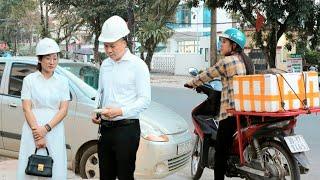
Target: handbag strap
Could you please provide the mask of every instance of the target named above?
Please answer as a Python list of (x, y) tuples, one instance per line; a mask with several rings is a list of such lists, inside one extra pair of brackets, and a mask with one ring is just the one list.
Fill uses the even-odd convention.
[[(48, 157), (49, 156), (49, 152), (47, 147), (45, 147)], [(36, 154), (38, 150), (38, 147), (37, 149), (36, 147), (34, 155), (35, 154)]]

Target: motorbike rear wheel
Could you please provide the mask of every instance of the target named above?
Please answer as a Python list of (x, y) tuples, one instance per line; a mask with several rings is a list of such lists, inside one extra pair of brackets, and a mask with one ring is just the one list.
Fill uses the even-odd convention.
[(193, 180), (199, 180), (202, 175), (204, 168), (203, 166), (202, 168), (201, 161), (203, 157), (202, 155), (203, 146), (203, 142), (197, 134), (195, 144), (192, 152), (191, 163), (191, 175)]
[(271, 174), (271, 175), (272, 176), (265, 179), (293, 180), (300, 180), (300, 173), (298, 165), (295, 159), (292, 154), (284, 145), (277, 141), (267, 141), (263, 143), (262, 142), (261, 147), (262, 157), (264, 161), (264, 164)]

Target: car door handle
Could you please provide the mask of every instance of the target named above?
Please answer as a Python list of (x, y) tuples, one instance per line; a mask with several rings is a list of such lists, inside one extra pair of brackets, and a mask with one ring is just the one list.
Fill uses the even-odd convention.
[(17, 104), (16, 103), (12, 103), (8, 105), (11, 107), (17, 107)]

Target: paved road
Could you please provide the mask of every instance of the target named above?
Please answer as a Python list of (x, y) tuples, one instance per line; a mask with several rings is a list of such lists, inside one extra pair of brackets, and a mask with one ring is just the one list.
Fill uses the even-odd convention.
[[(207, 97), (204, 95), (198, 94), (194, 91), (188, 89), (178, 88), (172, 88), (154, 87), (152, 90), (152, 99), (157, 102), (169, 107), (186, 119), (188, 123), (191, 130), (193, 130), (193, 127), (190, 116), (191, 109), (204, 100)], [(310, 152), (307, 152), (311, 165), (311, 169), (308, 175), (303, 175), (302, 178), (304, 180), (316, 180), (320, 179), (320, 137), (319, 133), (320, 127), (320, 115), (313, 114), (311, 115), (303, 115), (298, 118), (298, 124), (296, 128), (296, 133), (303, 135), (307, 142), (311, 150)], [(178, 173), (174, 177), (178, 179), (180, 176), (186, 179), (190, 179), (190, 172), (189, 167)], [(207, 170), (206, 174), (200, 179), (212, 179), (213, 171)], [(179, 174), (188, 174), (183, 176)]]
[[(197, 93), (191, 90), (180, 88), (174, 88), (152, 87), (152, 99), (157, 102), (163, 104), (167, 106), (179, 114), (185, 119), (189, 125), (190, 130), (193, 130), (193, 126), (190, 117), (190, 113), (193, 107), (194, 107), (206, 98), (204, 95), (197, 94)], [(296, 127), (296, 132), (303, 135), (307, 141), (311, 149), (311, 152), (307, 152), (311, 163), (311, 172), (307, 175), (303, 175), (302, 178), (304, 180), (316, 180), (320, 179), (320, 157), (318, 154), (320, 151), (320, 137), (319, 133), (320, 123), (320, 115), (300, 116), (297, 128)], [(179, 172), (169, 177), (165, 178), (165, 180), (180, 180), (191, 179), (190, 174), (190, 167), (189, 165)], [(206, 169), (201, 179), (204, 180), (212, 180), (213, 171)], [(3, 161), (3, 158), (0, 157), (0, 164), (7, 162), (8, 166), (15, 167), (14, 161)], [(80, 179), (76, 176), (73, 173), (69, 172), (69, 177), (73, 179)], [(0, 172), (0, 178), (2, 180), (6, 180), (1, 174), (6, 172)], [(13, 171), (8, 173), (15, 173)]]

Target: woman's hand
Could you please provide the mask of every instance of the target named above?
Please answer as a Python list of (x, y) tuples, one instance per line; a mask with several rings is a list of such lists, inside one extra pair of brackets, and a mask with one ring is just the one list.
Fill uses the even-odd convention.
[(35, 140), (36, 148), (45, 148), (46, 146), (46, 142), (45, 138), (40, 138), (42, 139), (36, 141)]
[(47, 130), (44, 126), (37, 126), (37, 127), (32, 129), (33, 136), (36, 141), (37, 141), (45, 137), (48, 131)]

